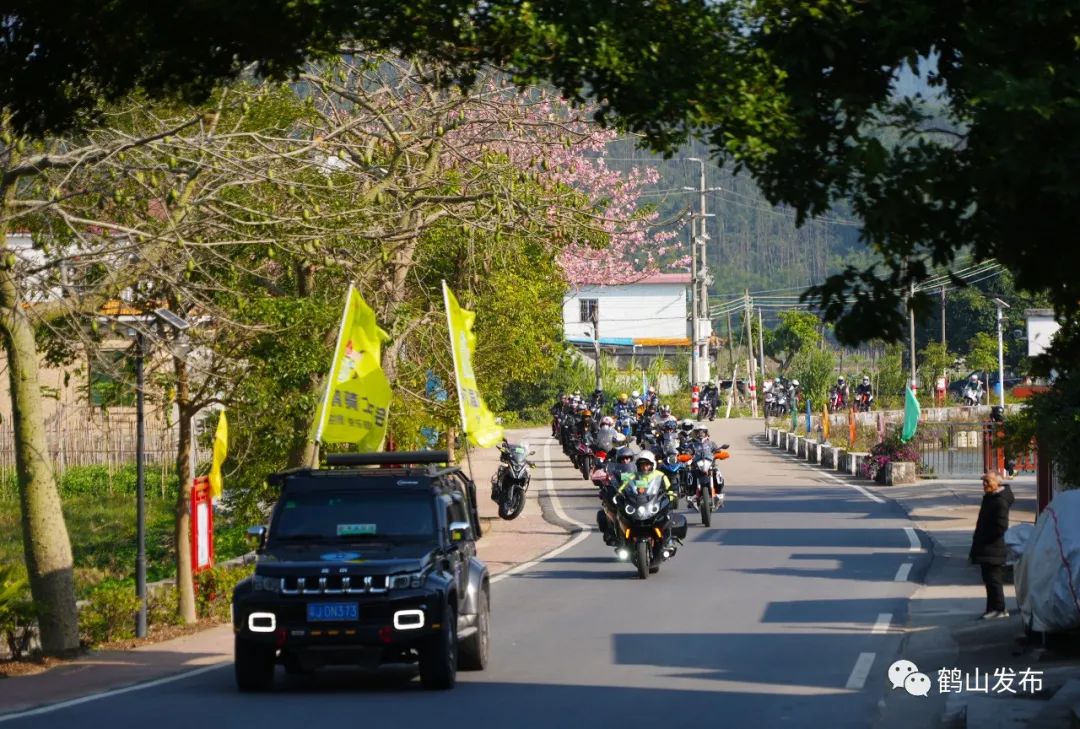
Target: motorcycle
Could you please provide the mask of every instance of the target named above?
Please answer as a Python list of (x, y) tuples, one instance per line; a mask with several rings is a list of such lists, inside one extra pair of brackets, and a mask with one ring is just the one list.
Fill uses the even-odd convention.
[(679, 496), (686, 493), (688, 479), (687, 475), (686, 466), (690, 459), (690, 455), (684, 452), (676, 434), (665, 434), (660, 445), (662, 453), (658, 463), (658, 469), (668, 476), (676, 495), (673, 507), (676, 511), (679, 507)]
[(977, 406), (981, 403), (982, 397), (982, 390), (981, 386), (977, 388), (968, 385), (963, 389), (962, 399), (963, 405), (971, 407)]
[[(629, 488), (618, 494), (613, 501), (614, 510), (617, 514), (616, 536), (619, 541), (617, 552), (620, 559), (633, 561), (641, 579), (647, 579), (648, 575), (658, 571), (662, 562), (674, 556), (678, 545), (686, 538), (687, 526), (685, 518), (675, 512), (665, 490), (661, 487), (662, 476), (657, 472), (647, 487)], [(670, 533), (670, 540), (664, 536), (666, 532)]]
[(688, 498), (688, 503), (700, 513), (703, 527), (711, 527), (711, 516), (713, 511), (724, 507), (723, 487), (725, 482), (722, 474), (716, 466), (716, 461), (728, 459), (729, 455), (727, 451), (728, 444), (723, 444), (718, 451), (709, 452), (703, 447), (695, 446), (691, 458), (690, 479), (693, 495)]
[(588, 480), (590, 475), (590, 467), (592, 463), (593, 455), (592, 449), (584, 442), (579, 440), (575, 445), (575, 452), (572, 460), (575, 466), (580, 472), (583, 479)]
[(855, 402), (855, 407), (857, 412), (870, 412), (873, 398), (869, 393), (861, 393), (856, 395)]
[(835, 387), (831, 389), (829, 399), (829, 408), (830, 412), (839, 412), (846, 409), (847, 405), (844, 393), (840, 388)]
[(531, 479), (530, 468), (535, 466), (527, 460), (527, 456), (533, 455), (536, 451), (527, 451), (524, 446), (505, 442), (498, 447), (501, 462), (498, 471), (492, 478), (492, 500), (498, 504), (498, 516), (505, 520), (514, 520), (524, 508), (527, 491)]

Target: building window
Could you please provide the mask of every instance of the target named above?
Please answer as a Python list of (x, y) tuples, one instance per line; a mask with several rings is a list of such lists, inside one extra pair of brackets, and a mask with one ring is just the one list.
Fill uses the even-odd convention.
[(592, 322), (594, 318), (598, 318), (598, 299), (579, 299), (580, 309), (580, 322)]

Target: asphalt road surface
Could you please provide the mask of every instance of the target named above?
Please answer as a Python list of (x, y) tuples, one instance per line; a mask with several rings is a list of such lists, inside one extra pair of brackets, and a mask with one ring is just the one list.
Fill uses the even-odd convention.
[[(687, 543), (647, 581), (640, 581), (632, 564), (617, 562), (596, 532), (580, 536), (564, 551), (498, 582), (493, 588), (492, 655), (488, 671), (461, 674), (453, 692), (425, 693), (411, 676), (384, 672), (375, 676), (345, 670), (288, 678), (280, 670), (273, 694), (238, 694), (229, 665), (178, 680), (100, 698), (71, 707), (5, 722), (6, 727), (149, 726), (158, 729), (189, 729), (202, 726), (318, 727), (570, 727), (598, 726), (866, 727), (873, 723), (879, 700), (887, 689), (886, 669), (898, 656), (908, 601), (927, 558), (900, 507), (794, 463), (788, 456), (750, 445), (761, 421), (718, 421), (713, 428), (714, 440), (731, 443), (731, 459), (726, 462), (727, 506), (706, 529), (692, 512)], [(574, 472), (551, 439), (535, 440), (537, 471), (533, 488), (555, 487), (559, 499), (550, 505), (571, 520), (594, 526), (597, 503), (594, 487)]]

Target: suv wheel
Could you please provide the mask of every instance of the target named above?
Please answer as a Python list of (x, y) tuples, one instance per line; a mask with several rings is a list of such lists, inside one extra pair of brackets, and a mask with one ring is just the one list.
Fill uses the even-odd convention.
[(488, 591), (484, 590), (481, 595), (476, 624), (477, 629), (475, 633), (464, 640), (460, 647), (460, 664), (462, 669), (478, 671), (485, 669), (488, 664), (490, 599)]
[(425, 690), (446, 690), (454, 687), (456, 679), (458, 647), (456, 617), (453, 609), (448, 605), (443, 611), (442, 628), (438, 634), (430, 637), (420, 652), (419, 664), (421, 683)]
[(239, 690), (245, 692), (269, 690), (273, 684), (275, 663), (275, 649), (249, 642), (237, 637), (235, 643), (234, 669), (236, 682)]

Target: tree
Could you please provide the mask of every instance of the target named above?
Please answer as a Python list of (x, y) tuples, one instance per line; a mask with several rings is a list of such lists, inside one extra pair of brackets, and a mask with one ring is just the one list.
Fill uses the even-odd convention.
[(948, 351), (945, 345), (940, 342), (930, 342), (920, 353), (920, 369), (923, 386), (923, 392), (932, 392), (937, 378), (944, 376), (948, 369), (951, 368), (956, 359), (956, 355)]
[(998, 351), (996, 337), (984, 332), (978, 332), (968, 343), (968, 352), (966, 359), (968, 366), (976, 370), (988, 373), (997, 369), (998, 361)]
[(780, 325), (772, 331), (772, 336), (766, 338), (766, 354), (775, 358), (780, 358), (780, 371), (786, 372), (792, 361), (801, 351), (817, 347), (821, 340), (821, 321), (812, 313), (804, 311), (791, 310), (779, 312)]
[(829, 389), (833, 382), (833, 378), (836, 368), (836, 357), (830, 348), (809, 347), (800, 350), (791, 363), (791, 376), (799, 381), (801, 390), (809, 401), (812, 408), (819, 408), (827, 402)]

